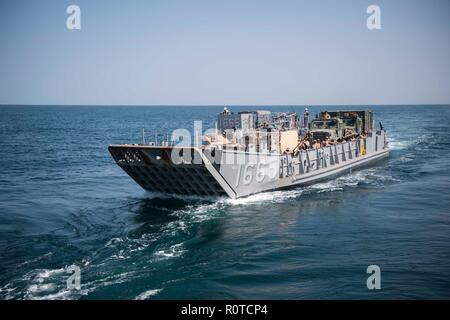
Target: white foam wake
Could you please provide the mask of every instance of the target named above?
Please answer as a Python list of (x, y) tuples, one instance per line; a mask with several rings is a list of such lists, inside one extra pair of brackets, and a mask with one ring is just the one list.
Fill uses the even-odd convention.
[(152, 296), (157, 295), (158, 293), (162, 291), (162, 289), (150, 289), (138, 295), (135, 299), (136, 300), (146, 300)]

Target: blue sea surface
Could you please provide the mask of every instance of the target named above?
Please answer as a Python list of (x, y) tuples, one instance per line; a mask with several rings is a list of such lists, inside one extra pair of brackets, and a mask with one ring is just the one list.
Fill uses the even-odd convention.
[[(390, 159), (317, 185), (285, 191), (268, 192), (241, 199), (180, 197), (152, 194), (144, 191), (115, 164), (107, 149), (110, 143), (140, 143), (143, 127), (150, 140), (156, 130), (162, 139), (175, 128), (193, 129), (193, 120), (204, 120), (204, 129), (213, 128), (217, 113), (224, 107), (136, 107), (0, 106), (0, 299), (403, 299), (450, 299), (450, 106), (374, 106), (375, 117), (382, 122), (389, 136), (391, 149)], [(368, 265), (378, 265), (381, 270), (381, 290), (367, 290)], [(70, 275), (65, 268), (72, 265), (80, 266), (81, 290), (69, 289), (66, 282)], [(262, 108), (303, 113), (303, 106)], [(342, 106), (310, 107), (312, 114), (320, 110), (346, 109)], [(256, 108), (232, 107), (233, 111)]]

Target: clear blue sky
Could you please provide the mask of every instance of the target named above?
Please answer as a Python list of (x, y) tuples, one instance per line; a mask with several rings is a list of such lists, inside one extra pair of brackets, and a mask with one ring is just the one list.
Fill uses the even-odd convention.
[[(163, 0), (159, 1), (85, 0), (0, 0), (0, 104), (101, 104), (138, 105), (281, 104), (450, 104), (450, 0), (378, 0), (308, 1), (222, 0), (193, 1)], [(66, 7), (75, 3), (81, 7), (82, 30), (77, 31), (66, 30)], [(381, 6), (381, 30), (371, 31), (366, 28), (366, 9), (371, 3)]]

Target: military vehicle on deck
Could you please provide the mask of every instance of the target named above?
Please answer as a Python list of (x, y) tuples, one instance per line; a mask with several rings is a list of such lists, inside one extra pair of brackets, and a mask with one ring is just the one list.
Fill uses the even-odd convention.
[(373, 124), (373, 112), (369, 110), (365, 111), (343, 111), (329, 112), (325, 111), (318, 114), (316, 119), (312, 120), (309, 125), (309, 131), (313, 139), (324, 140), (328, 139), (336, 141), (347, 137), (371, 131)]

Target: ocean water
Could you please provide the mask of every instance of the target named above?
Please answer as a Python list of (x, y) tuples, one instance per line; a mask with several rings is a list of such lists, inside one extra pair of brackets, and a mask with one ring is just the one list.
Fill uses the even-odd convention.
[[(204, 129), (214, 126), (215, 116), (223, 107), (98, 107), (0, 106), (0, 299), (351, 299), (383, 299), (450, 298), (450, 106), (376, 106), (371, 108), (387, 130), (392, 150), (390, 158), (375, 165), (310, 187), (265, 193), (242, 199), (174, 197), (145, 192), (114, 163), (107, 150), (108, 143), (140, 142), (143, 126), (151, 137), (156, 129), (160, 136), (177, 128), (193, 129), (193, 120), (204, 120)], [(367, 290), (366, 267), (377, 264), (381, 270), (381, 290)], [(68, 289), (66, 282), (70, 274), (65, 270), (70, 264), (81, 267), (80, 290)], [(303, 107), (275, 107), (270, 109), (303, 112)], [(310, 107), (312, 115), (321, 109), (343, 109), (337, 106)]]

